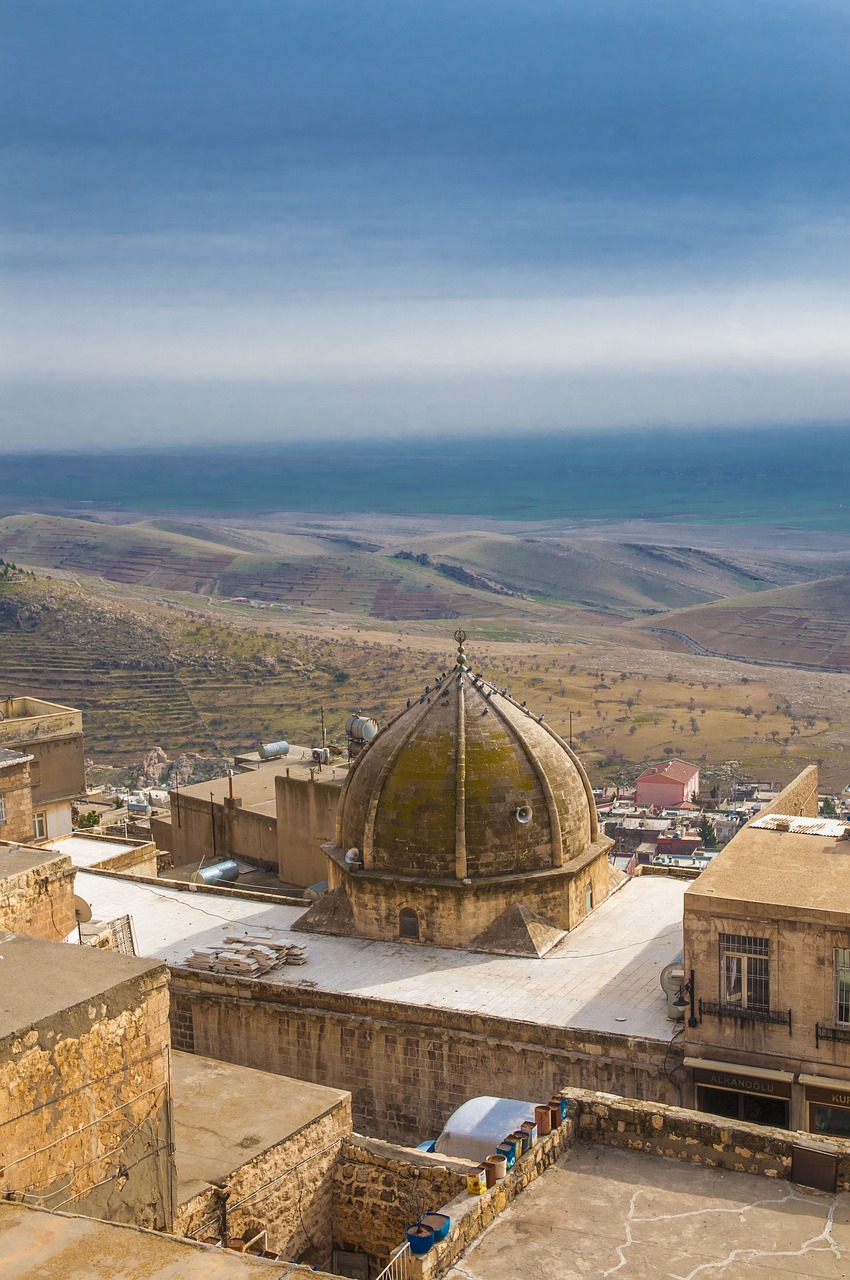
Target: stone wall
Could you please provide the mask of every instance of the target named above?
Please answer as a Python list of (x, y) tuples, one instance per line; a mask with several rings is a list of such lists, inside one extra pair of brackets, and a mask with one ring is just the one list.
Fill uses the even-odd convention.
[(791, 1172), (792, 1147), (802, 1139), (806, 1146), (839, 1154), (838, 1186), (841, 1191), (850, 1190), (850, 1140), (825, 1139), (813, 1134), (799, 1135), (785, 1130), (712, 1116), (682, 1108), (576, 1089), (566, 1089), (562, 1092), (568, 1098), (576, 1120), (578, 1139), (623, 1149), (675, 1158), (689, 1163), (788, 1180)]
[[(92, 971), (99, 980), (91, 985), (85, 998), (30, 1024), (24, 1023), (0, 1041), (0, 1196), (53, 1209), (163, 1230), (171, 1230), (173, 1168), (171, 1149), (167, 972), (164, 965), (90, 950), (55, 946), (55, 952), (79, 951), (73, 962)], [(44, 977), (43, 953), (34, 953), (31, 967), (34, 984)], [(14, 945), (47, 946), (34, 940), (17, 938)], [(54, 981), (61, 981), (62, 955), (49, 963), (60, 966)], [(2, 948), (8, 961), (11, 943)]]
[(45, 852), (43, 861), (36, 861), (39, 851), (31, 849), (17, 851), (0, 849), (0, 929), (59, 942), (73, 930), (76, 922), (74, 903), (74, 870), (69, 857), (62, 855), (50, 856)]
[(341, 1250), (367, 1253), (372, 1260), (385, 1263), (395, 1248), (404, 1241), (407, 1226), (428, 1211), (436, 1210), (465, 1191), (468, 1160), (424, 1153), (355, 1134), (343, 1143), (334, 1174), (333, 1233), (335, 1246)]
[(17, 764), (0, 766), (0, 809), (5, 810), (5, 820), (0, 823), (0, 839), (15, 842), (25, 842), (31, 840), (33, 835), (33, 819), (31, 785), (29, 762), (24, 760)]
[(818, 800), (818, 769), (816, 765), (809, 765), (781, 791), (776, 798), (761, 809), (755, 817), (763, 817), (772, 813), (796, 816), (817, 817), (819, 813)]
[(208, 1056), (351, 1091), (355, 1128), (380, 1138), (413, 1144), (438, 1134), (451, 1112), (471, 1097), (485, 1092), (507, 1097), (546, 1098), (566, 1084), (614, 1091), (630, 1096), (679, 1102), (678, 1090), (660, 1070), (667, 1045), (655, 1041), (537, 1024), (323, 991), (244, 980), (177, 968), (172, 971), (174, 1045)]
[(268, 1248), (287, 1259), (325, 1268), (331, 1264), (334, 1181), (341, 1147), (352, 1129), (350, 1102), (345, 1098), (230, 1174), (218, 1188), (212, 1186), (177, 1208), (174, 1232), (201, 1240), (208, 1237), (239, 1239), (267, 1231)]

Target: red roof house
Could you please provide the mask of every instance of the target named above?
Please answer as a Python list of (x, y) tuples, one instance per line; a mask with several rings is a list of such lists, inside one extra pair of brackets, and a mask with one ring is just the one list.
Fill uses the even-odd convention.
[(698, 766), (679, 759), (674, 759), (650, 766), (637, 778), (635, 786), (637, 804), (662, 808), (680, 805), (698, 796), (700, 784), (700, 772)]

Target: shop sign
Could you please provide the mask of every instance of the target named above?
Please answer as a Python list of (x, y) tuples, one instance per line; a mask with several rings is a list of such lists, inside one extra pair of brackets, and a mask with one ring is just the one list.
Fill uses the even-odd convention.
[(806, 1086), (806, 1101), (814, 1102), (829, 1106), (850, 1108), (850, 1081), (845, 1088), (834, 1087), (818, 1087)]
[[(780, 1099), (791, 1099), (791, 1081), (773, 1080), (752, 1076), (742, 1072), (725, 1071), (717, 1069), (694, 1068), (694, 1082), (699, 1085), (765, 1096)], [(848, 1105), (850, 1105), (850, 1093), (848, 1093)]]

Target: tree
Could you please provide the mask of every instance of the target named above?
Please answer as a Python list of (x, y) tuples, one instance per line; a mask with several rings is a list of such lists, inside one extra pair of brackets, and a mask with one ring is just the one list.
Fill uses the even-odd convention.
[(839, 817), (839, 811), (834, 799), (830, 796), (826, 796), (821, 803), (820, 809), (822, 816), (826, 817), (835, 818)]
[(699, 829), (699, 835), (707, 849), (714, 849), (717, 845), (717, 835), (715, 826), (707, 816), (703, 815), (700, 822)]

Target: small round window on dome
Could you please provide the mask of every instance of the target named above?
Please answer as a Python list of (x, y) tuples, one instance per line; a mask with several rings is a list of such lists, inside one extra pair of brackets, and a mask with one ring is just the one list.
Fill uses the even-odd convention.
[(417, 913), (413, 908), (405, 907), (400, 910), (399, 915), (399, 937), (412, 940), (419, 940), (419, 922)]

